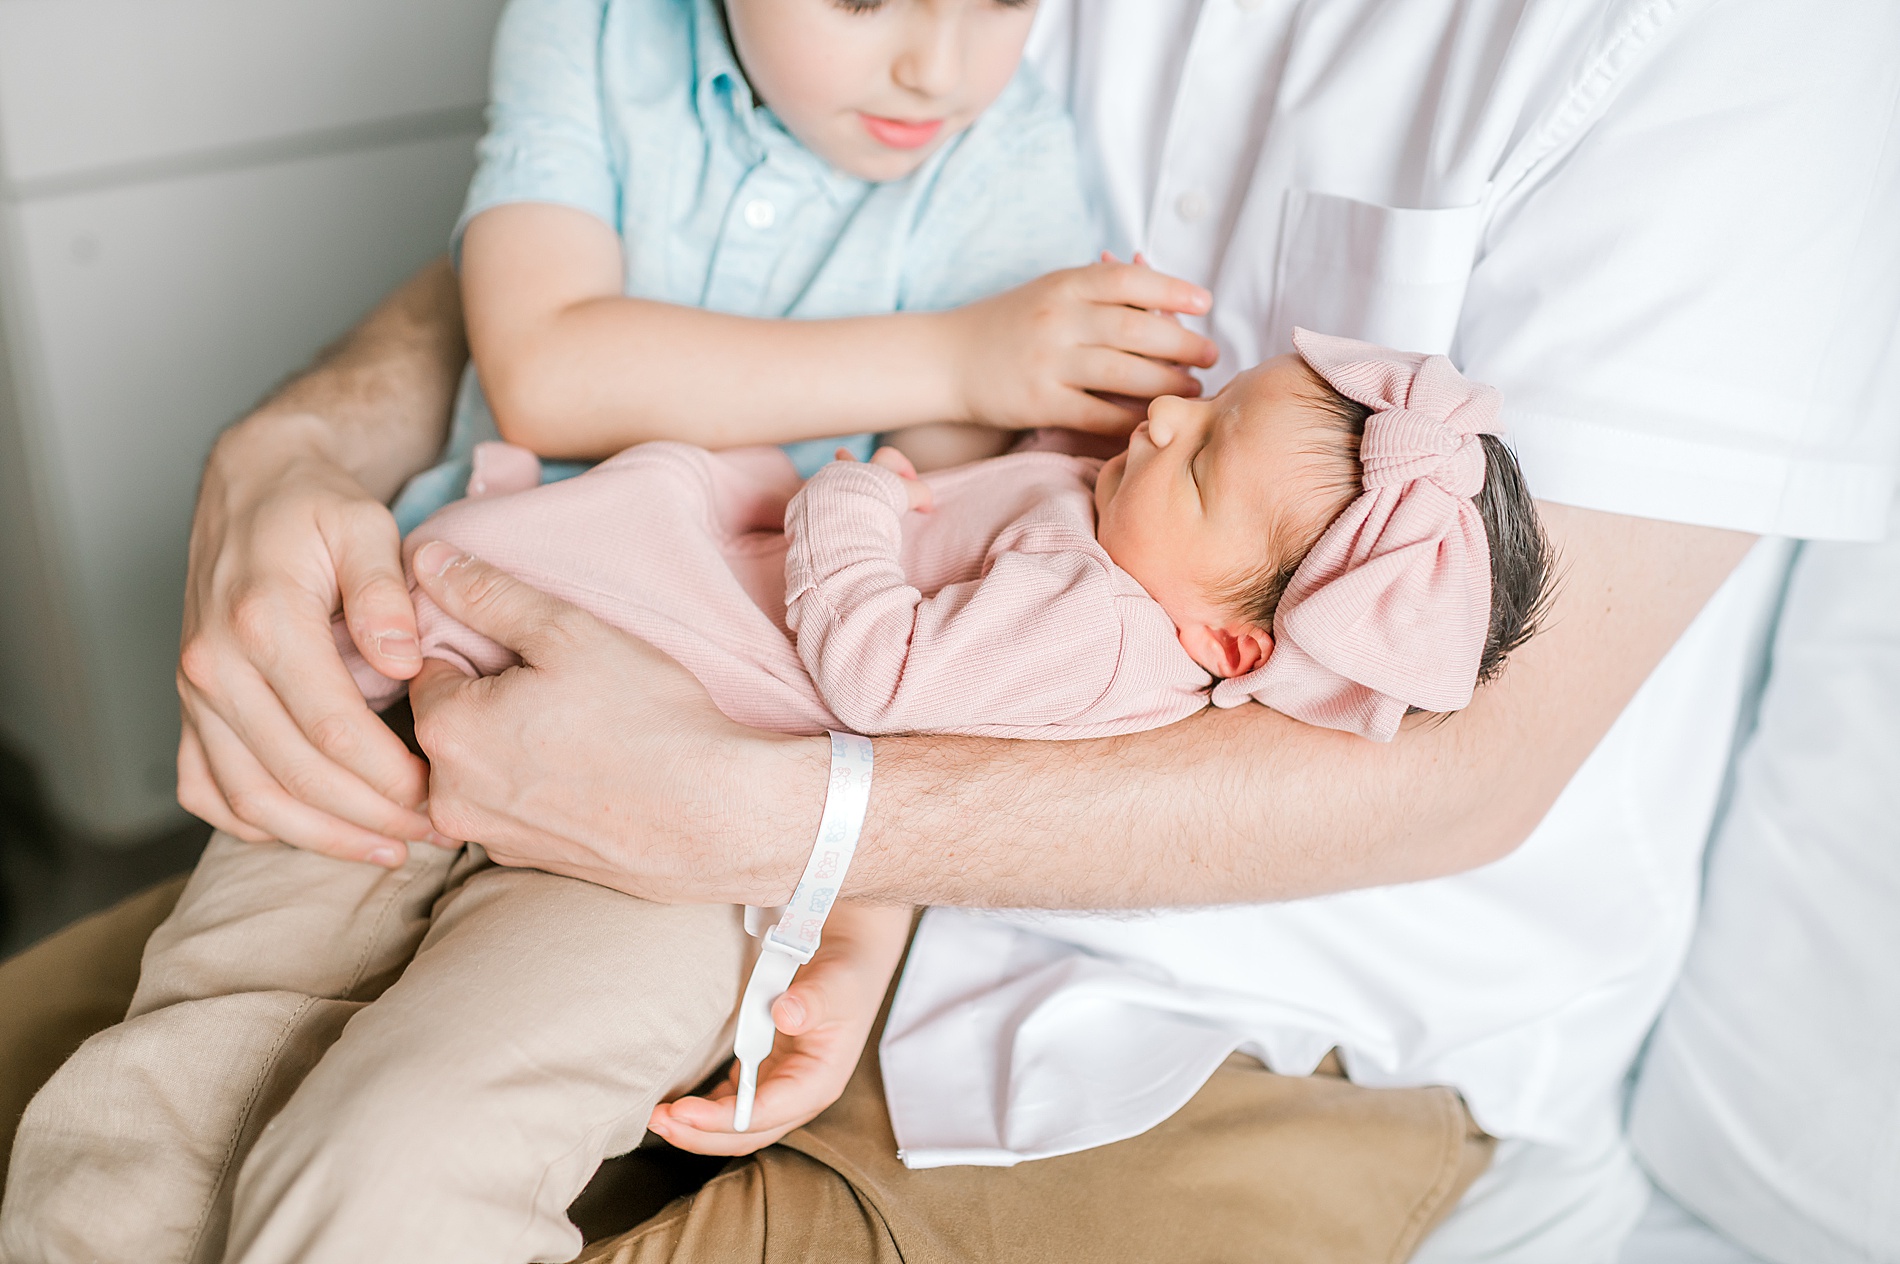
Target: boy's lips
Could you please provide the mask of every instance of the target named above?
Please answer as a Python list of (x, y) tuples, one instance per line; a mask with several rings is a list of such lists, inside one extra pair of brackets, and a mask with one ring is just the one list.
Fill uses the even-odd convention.
[(926, 145), (936, 137), (944, 121), (940, 119), (913, 122), (861, 113), (866, 130), (880, 143), (897, 149), (914, 149)]

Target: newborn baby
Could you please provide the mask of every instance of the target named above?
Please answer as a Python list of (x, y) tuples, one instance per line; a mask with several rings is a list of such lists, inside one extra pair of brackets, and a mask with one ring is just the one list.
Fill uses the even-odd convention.
[[(867, 465), (838, 460), (803, 483), (766, 448), (715, 453), (668, 442), (634, 447), (571, 484), (449, 506), (414, 533), (409, 548), (441, 538), (654, 644), (690, 668), (732, 719), (782, 731), (941, 732), (1073, 739), (1159, 727), (1202, 708), (1259, 700), (1297, 719), (1388, 741), (1407, 710), (1456, 711), (1530, 633), (1548, 575), (1548, 550), (1513, 456), (1495, 435), (1496, 391), (1466, 382), (1447, 362), (1298, 330), (1298, 352), (1239, 375), (1213, 399), (1158, 398), (1122, 453), (1105, 462), (1032, 450), (920, 478), (888, 448)], [(424, 652), (487, 676), (515, 663), (509, 652), (446, 617), (418, 592)], [(392, 700), (402, 686), (371, 674), (339, 639), (373, 702)], [(532, 457), (522, 452), (521, 482), (534, 479)], [(484, 463), (506, 471), (506, 451)]]
[[(1256, 699), (1297, 719), (1386, 741), (1409, 710), (1457, 710), (1532, 630), (1548, 574), (1548, 551), (1513, 457), (1494, 436), (1497, 393), (1462, 379), (1448, 362), (1299, 331), (1297, 351), (1237, 377), (1212, 400), (1157, 399), (1123, 453), (1105, 462), (1034, 450), (918, 478), (896, 453), (824, 467), (803, 485), (778, 448), (709, 452), (676, 443), (646, 443), (571, 481), (500, 495), (538, 478), (531, 456), (489, 451), (468, 499), (431, 517), (408, 546), (440, 538), (649, 641), (689, 669), (733, 720), (794, 733), (921, 731), (1065, 739), (1131, 732)], [(564, 1212), (603, 1158), (633, 1148), (648, 1122), (678, 1143), (731, 1126), (730, 1090), (655, 1108), (723, 1065), (745, 956), (734, 910), (661, 907), (578, 881), (489, 865), (478, 845), (453, 854), (419, 843), (398, 872), (218, 836), (150, 947), (129, 1021), (89, 1042), (27, 1113), (21, 1146), (75, 1174), (74, 1199), (119, 1193), (176, 1220), (177, 1259), (229, 1229), (229, 1255), (295, 1255), (317, 1224), (402, 1247), (403, 1259), (568, 1259), (581, 1245)], [(908, 913), (841, 904), (826, 932), (887, 981), (906, 940)], [(516, 660), (417, 594), (424, 653), (490, 675)], [(107, 1083), (139, 1085), (101, 1138), (93, 1105)], [(869, 1029), (881, 984), (842, 1050), (841, 1086)], [(399, 692), (349, 651), (359, 681), (377, 702)]]

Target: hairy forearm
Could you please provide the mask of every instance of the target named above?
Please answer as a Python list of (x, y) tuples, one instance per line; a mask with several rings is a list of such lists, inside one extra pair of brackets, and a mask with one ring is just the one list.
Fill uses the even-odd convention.
[(467, 358), (458, 285), (446, 258), (431, 263), (383, 301), (368, 317), (219, 439), (212, 464), (230, 474), (268, 452), (281, 458), (312, 457), (332, 462), (353, 476), (375, 497), (386, 500), (413, 474), (428, 465), (441, 448), (458, 379)]
[[(1748, 549), (1746, 536), (1547, 507), (1546, 520), (1567, 564), (1564, 582), (1546, 627), (1464, 711), (1448, 717), (1414, 717), (1393, 743), (1381, 744), (1300, 724), (1258, 706), (1207, 712), (1169, 728), (1117, 738), (1071, 743), (928, 738), (880, 738), (871, 811), (848, 888), (858, 898), (915, 903), (1068, 908), (1176, 906), (1276, 900), (1445, 875), (1499, 859), (1526, 838), (1650, 672)], [(810, 835), (825, 758), (822, 744), (780, 740), (756, 765), (762, 785), (779, 787), (774, 822), (723, 816), (726, 828), (751, 836), (730, 845), (774, 856), (788, 882), (798, 858), (783, 839)]]
[(633, 298), (605, 297), (571, 305), (504, 338), (477, 341), (478, 365), (500, 428), (507, 438), (548, 457), (600, 458), (639, 442), (671, 438), (711, 448), (782, 442), (938, 421), (955, 415), (958, 405), (945, 349), (950, 341), (943, 314), (906, 314), (819, 321), (755, 319)]

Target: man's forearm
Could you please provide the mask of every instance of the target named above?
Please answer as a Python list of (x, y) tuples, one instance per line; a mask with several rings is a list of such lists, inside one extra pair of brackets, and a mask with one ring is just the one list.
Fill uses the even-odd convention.
[[(1564, 586), (1545, 629), (1465, 711), (1449, 717), (1417, 717), (1388, 745), (1305, 726), (1260, 707), (1206, 713), (1165, 729), (1098, 742), (1052, 743), (920, 738), (880, 739), (871, 817), (852, 872), (851, 893), (862, 898), (932, 904), (1056, 907), (1145, 907), (1268, 901), (1428, 878), (1468, 869), (1506, 855), (1531, 832), (1649, 673), (1748, 549), (1748, 536), (1549, 507), (1545, 515), (1567, 564)], [(811, 753), (793, 747), (776, 757), (772, 771), (789, 787), (810, 776)]]
[(378, 499), (388, 500), (409, 476), (426, 467), (441, 449), (458, 379), (467, 359), (458, 282), (446, 259), (437, 259), (385, 299), (363, 322), (320, 355), (313, 365), (289, 381), (221, 439), (213, 461), (264, 448), (280, 454), (308, 445), (346, 470)]

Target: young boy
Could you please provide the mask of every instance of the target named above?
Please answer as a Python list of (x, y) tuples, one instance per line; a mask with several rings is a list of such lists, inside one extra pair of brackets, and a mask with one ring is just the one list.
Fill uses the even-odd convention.
[[(715, 448), (781, 442), (807, 473), (840, 444), (863, 454), (873, 428), (898, 427), (896, 442), (927, 468), (985, 455), (1027, 424), (1124, 432), (1149, 396), (1198, 393), (1184, 366), (1212, 364), (1213, 348), (1166, 313), (1206, 311), (1206, 293), (1135, 266), (1099, 265), (1032, 277), (1094, 255), (1066, 120), (1018, 65), (1032, 6), (995, 0), (641, 0), (514, 0), (497, 37), (492, 121), (458, 238), (475, 375), (458, 408), (454, 456), (471, 451), (485, 421), (539, 457), (590, 462), (645, 439), (673, 438)], [(568, 879), (490, 867), (478, 846), (451, 853), (416, 843), (394, 873), (219, 837), (179, 911), (158, 933), (127, 1022), (88, 1043), (37, 1102), (11, 1171), (0, 1253), (15, 1259), (520, 1261), (570, 1258), (580, 1242), (564, 1211), (603, 1156), (631, 1148), (660, 1097), (691, 1086), (725, 1059), (744, 946), (734, 910), (662, 908)], [(454, 462), (412, 487), (401, 507), (411, 518), (457, 493)]]
[(1125, 433), (1148, 397), (1199, 392), (1185, 366), (1210, 366), (1214, 348), (1161, 313), (1205, 311), (1204, 292), (1137, 267), (1104, 266), (1044, 276), (1093, 261), (1101, 244), (1081, 191), (1070, 121), (1020, 62), (1034, 0), (728, 0), (514, 0), (498, 33), (489, 134), (457, 233), (474, 364), (457, 413), (451, 463), (421, 477), (395, 506), (405, 532), (465, 487), (473, 445), (499, 434), (560, 464), (548, 470), (556, 478), (643, 440), (676, 439), (711, 448), (780, 442), (807, 476), (842, 445), (863, 460), (878, 429), (924, 470), (1001, 452), (1011, 428), (1039, 425)]

